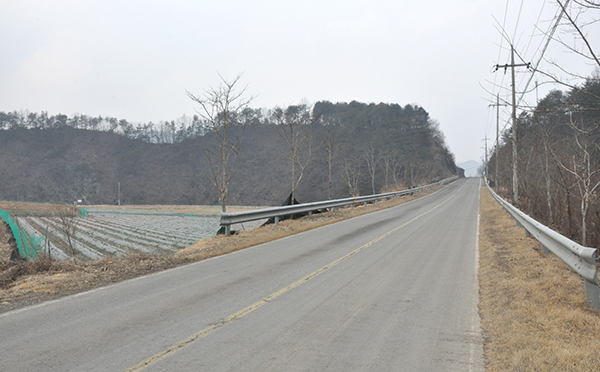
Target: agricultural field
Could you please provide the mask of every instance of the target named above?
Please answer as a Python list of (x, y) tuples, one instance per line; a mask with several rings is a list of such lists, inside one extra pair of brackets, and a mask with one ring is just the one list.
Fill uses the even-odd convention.
[[(121, 256), (139, 252), (161, 254), (174, 252), (192, 245), (201, 239), (214, 236), (219, 228), (220, 206), (170, 206), (151, 205), (129, 206), (99, 205), (86, 207), (37, 203), (0, 202), (0, 209), (8, 210), (19, 227), (29, 236), (26, 240), (38, 242), (36, 250), (38, 255), (50, 256), (55, 259), (62, 260), (73, 258), (83, 261), (91, 261), (108, 256)], [(251, 229), (262, 224), (264, 220), (249, 223), (232, 225), (232, 229), (237, 230)], [(260, 208), (259, 207), (230, 207), (228, 211), (237, 211)]]
[(219, 215), (186, 215), (139, 213), (89, 212), (87, 217), (77, 216), (65, 216), (44, 217), (36, 216), (16, 217), (18, 225), (29, 234), (41, 239), (38, 254), (50, 255), (56, 259), (62, 260), (73, 257), (86, 261), (98, 259), (107, 256), (116, 256), (126, 255), (133, 252), (156, 253), (163, 253), (172, 252), (188, 247), (203, 238), (215, 235), (219, 227)]

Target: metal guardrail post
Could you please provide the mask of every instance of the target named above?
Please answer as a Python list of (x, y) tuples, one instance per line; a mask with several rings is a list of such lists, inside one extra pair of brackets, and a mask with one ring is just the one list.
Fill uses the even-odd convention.
[(596, 261), (596, 249), (582, 246), (558, 233), (538, 222), (509, 203), (496, 194), (488, 185), (488, 189), (492, 195), (503, 207), (516, 222), (518, 226), (524, 227), (528, 235), (534, 238), (540, 242), (540, 248), (543, 253), (547, 255), (552, 252), (584, 279), (584, 285), (587, 303), (594, 308), (600, 310), (600, 291)]
[(596, 277), (595, 282), (596, 283), (592, 283), (584, 279), (584, 284), (586, 296), (586, 299), (589, 305), (596, 309), (600, 309), (600, 290), (598, 282), (598, 277)]

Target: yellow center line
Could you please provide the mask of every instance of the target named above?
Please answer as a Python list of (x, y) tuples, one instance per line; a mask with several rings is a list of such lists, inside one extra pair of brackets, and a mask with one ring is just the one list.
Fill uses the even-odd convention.
[(182, 340), (162, 351), (142, 361), (134, 366), (124, 370), (124, 372), (129, 372), (140, 371), (160, 361), (192, 344), (198, 340), (204, 338), (218, 329), (227, 325), (259, 308), (278, 297), (308, 281), (360, 252), (413, 222), (442, 206), (456, 195), (465, 187), (466, 183), (459, 190), (444, 201), (431, 209), (380, 236), (342, 257), (295, 282), (269, 295), (249, 306), (233, 314), (217, 323), (206, 328)]

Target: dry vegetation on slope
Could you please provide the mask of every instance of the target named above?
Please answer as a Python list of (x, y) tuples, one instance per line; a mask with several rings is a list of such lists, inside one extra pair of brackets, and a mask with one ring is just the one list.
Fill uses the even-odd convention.
[(10, 265), (7, 260), (0, 262), (0, 312), (3, 312), (124, 280), (144, 275), (200, 260), (228, 253), (263, 243), (378, 210), (399, 205), (436, 191), (440, 187), (436, 187), (413, 196), (407, 196), (366, 206), (313, 215), (309, 218), (283, 221), (277, 226), (271, 225), (251, 230), (242, 231), (232, 237), (218, 236), (201, 240), (193, 246), (173, 254), (140, 254), (118, 257), (109, 257), (89, 263), (74, 261), (52, 261), (42, 259)]
[(482, 189), (480, 208), (481, 217), (480, 232), (480, 312), (484, 338), (484, 349), (487, 371), (600, 371), (600, 312), (589, 307), (586, 303), (582, 279), (565, 264), (552, 254), (546, 258), (539, 250), (539, 242), (525, 236), (525, 230), (517, 227), (515, 223), (494, 199), (486, 189)]

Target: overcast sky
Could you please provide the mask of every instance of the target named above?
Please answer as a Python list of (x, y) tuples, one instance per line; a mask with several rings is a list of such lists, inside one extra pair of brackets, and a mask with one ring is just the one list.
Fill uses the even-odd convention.
[[(493, 65), (509, 63), (508, 43), (501, 39), (502, 26), (526, 62), (536, 62), (545, 37), (541, 34), (549, 29), (557, 12), (556, 1), (448, 0), (243, 1), (172, 0), (168, 1), (95, 0), (0, 0), (0, 111), (28, 110), (38, 112), (111, 116), (136, 122), (171, 120), (196, 113), (194, 104), (186, 95), (186, 90), (196, 94), (219, 83), (219, 77), (232, 78), (243, 71), (242, 82), (256, 98), (251, 106), (269, 108), (299, 103), (303, 99), (313, 103), (320, 100), (339, 102), (359, 101), (421, 105), (438, 122), (457, 161), (481, 160), (484, 135), (495, 137), (495, 111), (487, 105), (497, 91), (508, 99), (509, 76), (500, 71), (493, 73)], [(559, 45), (551, 45), (545, 56), (589, 76), (594, 68), (565, 53)], [(523, 87), (529, 75), (519, 72), (517, 87)], [(541, 98), (551, 86), (541, 85), (537, 94)], [(508, 119), (511, 111), (502, 108), (502, 122)], [(598, 32), (590, 38), (600, 49)], [(535, 103), (535, 90), (525, 98)]]

